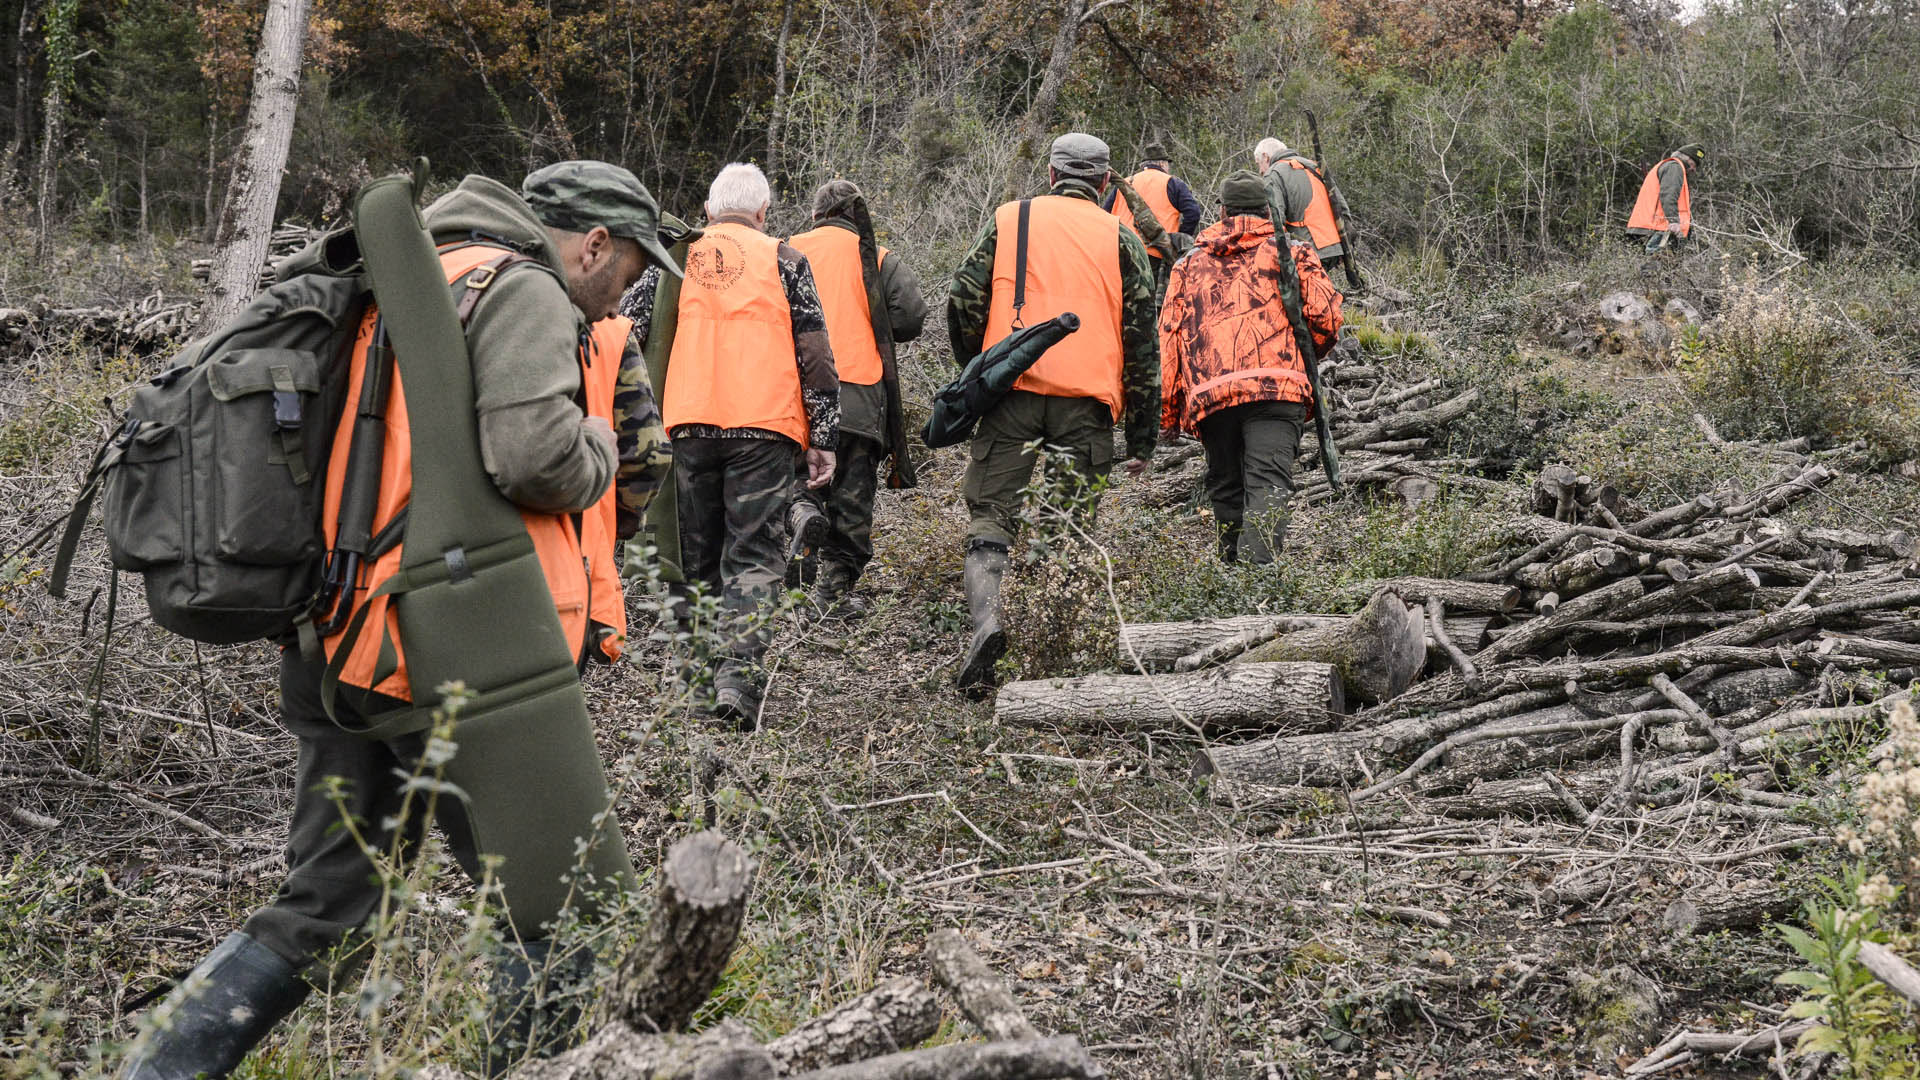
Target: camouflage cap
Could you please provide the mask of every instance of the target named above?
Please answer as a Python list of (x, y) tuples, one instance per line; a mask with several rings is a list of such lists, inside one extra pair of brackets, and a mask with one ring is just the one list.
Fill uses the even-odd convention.
[(1690, 143), (1681, 147), (1674, 152), (1674, 156), (1688, 159), (1696, 166), (1703, 164), (1705, 156), (1704, 148), (1699, 143)]
[(1100, 179), (1110, 172), (1110, 149), (1104, 141), (1090, 134), (1070, 132), (1057, 137), (1052, 143), (1049, 154), (1049, 164), (1059, 175), (1087, 179)]
[(1228, 213), (1268, 215), (1269, 206), (1266, 184), (1260, 175), (1250, 170), (1242, 169), (1232, 173), (1223, 181), (1220, 191), (1220, 204)]
[(1162, 140), (1156, 138), (1147, 142), (1141, 149), (1141, 161), (1148, 162), (1169, 161), (1171, 156), (1166, 145)]
[(679, 277), (682, 272), (659, 241), (660, 206), (634, 174), (624, 168), (597, 160), (562, 161), (536, 170), (524, 179), (521, 192), (538, 219), (550, 228), (583, 233), (602, 226), (611, 234), (636, 240), (654, 263)]

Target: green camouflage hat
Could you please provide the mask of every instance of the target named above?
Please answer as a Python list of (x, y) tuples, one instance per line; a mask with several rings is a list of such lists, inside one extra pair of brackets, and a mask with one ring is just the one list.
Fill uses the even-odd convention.
[(660, 212), (658, 203), (632, 172), (616, 165), (592, 159), (557, 162), (527, 175), (520, 191), (538, 219), (548, 227), (574, 232), (586, 232), (597, 226), (606, 228), (610, 234), (635, 239), (654, 262), (679, 277), (681, 272), (658, 239)]
[(1697, 143), (1690, 143), (1681, 147), (1674, 152), (1674, 156), (1688, 159), (1697, 167), (1704, 163), (1705, 154), (1703, 146)]
[(1220, 204), (1229, 214), (1255, 214), (1266, 217), (1269, 209), (1267, 188), (1261, 176), (1249, 170), (1243, 169), (1230, 174), (1223, 182), (1220, 191)]

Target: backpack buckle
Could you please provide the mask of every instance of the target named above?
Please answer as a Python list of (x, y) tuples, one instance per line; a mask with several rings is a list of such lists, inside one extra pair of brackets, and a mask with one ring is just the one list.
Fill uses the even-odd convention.
[(475, 268), (467, 277), (464, 283), (468, 290), (477, 292), (486, 288), (491, 284), (497, 274), (497, 267), (490, 264)]

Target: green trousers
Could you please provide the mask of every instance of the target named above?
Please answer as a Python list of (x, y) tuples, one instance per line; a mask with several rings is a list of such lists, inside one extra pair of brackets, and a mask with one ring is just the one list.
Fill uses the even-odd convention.
[(1231, 406), (1206, 416), (1198, 425), (1207, 460), (1206, 489), (1220, 532), (1220, 548), (1223, 559), (1260, 564), (1270, 563), (1283, 545), (1287, 524), (1287, 506), (1294, 488), (1293, 467), (1306, 420), (1306, 405), (1298, 402), (1260, 401)]
[[(360, 841), (383, 854), (398, 849), (409, 866), (429, 823), (423, 794), (417, 794), (403, 815), (405, 777), (414, 773), (427, 739), (425, 731), (382, 741), (343, 733), (328, 720), (319, 700), (322, 665), (303, 660), (296, 649), (282, 655), (280, 674), (282, 720), (299, 741), (295, 801), (286, 850), (288, 873), (273, 901), (247, 918), (244, 932), (297, 967), (306, 967), (350, 939), (381, 905), (384, 888)], [(514, 872), (536, 867), (556, 878), (572, 864), (576, 836), (592, 835), (593, 823), (526, 819), (505, 827), (496, 822), (482, 845), (466, 806), (454, 795), (440, 795), (432, 818), (440, 825), (450, 854), (474, 881), (482, 880), (482, 855), (500, 856), (501, 899), (518, 935), (526, 940), (545, 937), (542, 925), (557, 915), (552, 881), (528, 882)], [(336, 706), (351, 721), (404, 704), (380, 695), (343, 693)], [(464, 775), (460, 782), (470, 800), (492, 799), (489, 783)], [(595, 868), (617, 876), (626, 863), (624, 849), (597, 860)], [(574, 905), (590, 914), (593, 904), (582, 894)], [(502, 775), (492, 781), (511, 788), (515, 778)], [(582, 769), (601, 769), (596, 760), (577, 764)], [(528, 730), (529, 741), (540, 740), (540, 731)], [(343, 812), (356, 829), (344, 828)]]
[(970, 445), (970, 461), (963, 480), (963, 492), (970, 514), (968, 541), (983, 540), (1010, 546), (1017, 529), (1022, 493), (1031, 480), (1037, 453), (1027, 447), (1034, 439), (1063, 453), (1069, 469), (1089, 482), (1107, 477), (1114, 462), (1113, 416), (1109, 407), (1098, 399), (1058, 397), (1014, 389), (980, 423)]

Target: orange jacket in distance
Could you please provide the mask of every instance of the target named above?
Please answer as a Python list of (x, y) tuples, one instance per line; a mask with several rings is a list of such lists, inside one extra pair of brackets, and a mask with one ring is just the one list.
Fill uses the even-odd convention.
[(1669, 163), (1681, 171), (1677, 201), (1677, 220), (1681, 228), (1680, 236), (1689, 236), (1691, 227), (1690, 198), (1690, 177), (1685, 163), (1679, 157), (1669, 157), (1658, 163), (1646, 174), (1628, 222), (1628, 231), (1648, 234), (1665, 232), (1671, 223), (1662, 204), (1660, 170)]
[[(807, 257), (819, 296), (838, 375), (841, 383), (871, 386), (883, 379), (883, 363), (873, 331), (870, 304), (860, 260), (859, 237), (854, 232), (834, 226), (822, 226), (790, 238), (787, 243)], [(879, 261), (884, 261), (890, 252), (883, 246), (878, 247)]]
[(778, 267), (778, 240), (744, 224), (723, 221), (707, 225), (703, 236), (688, 251), (677, 313), (677, 328), (664, 387), (662, 410), (666, 431), (689, 424), (762, 429), (784, 435), (806, 448), (809, 435), (793, 335), (792, 314)]
[[(618, 537), (617, 514), (617, 484), (580, 516), (580, 542), (588, 573), (588, 615), (592, 623), (613, 631), (595, 644), (605, 660), (617, 660), (623, 650), (627, 627), (624, 590), (615, 554)], [(587, 414), (613, 423), (613, 403), (621, 364), (633, 326), (632, 320), (618, 316), (592, 324), (589, 347), (582, 356), (583, 388)]]
[[(1238, 214), (1202, 230), (1191, 253), (1173, 267), (1160, 320), (1163, 406), (1162, 428), (1197, 435), (1200, 420), (1226, 407), (1258, 401), (1299, 401), (1313, 408), (1313, 395), (1280, 294), (1273, 224), (1264, 217)], [(1312, 245), (1294, 240), (1289, 244), (1302, 284), (1302, 307), (1317, 349), (1323, 353), (1335, 342), (1341, 322), (1342, 295), (1330, 281)]]
[[(1020, 326), (1034, 326), (1069, 311), (1081, 318), (1081, 328), (1047, 350), (1015, 383), (1013, 388), (1051, 396), (1096, 398), (1108, 404), (1116, 422), (1123, 412), (1121, 327), (1123, 296), (1120, 257), (1120, 220), (1088, 199), (1045, 194), (1031, 200), (1025, 300)], [(997, 211), (991, 303), (982, 349), (990, 348), (1012, 333), (1019, 201), (1003, 204)]]
[[(1140, 195), (1164, 230), (1170, 234), (1179, 232), (1182, 221), (1180, 212), (1172, 203), (1168, 193), (1171, 174), (1151, 168), (1139, 171), (1126, 181)], [(1135, 231), (1132, 210), (1124, 197), (1115, 190), (1111, 212), (1131, 231)], [(1158, 249), (1150, 246), (1146, 249), (1151, 259), (1160, 259), (1165, 257)]]
[(1284, 165), (1303, 172), (1312, 190), (1312, 197), (1306, 208), (1300, 221), (1291, 221), (1286, 224), (1293, 228), (1306, 227), (1316, 248), (1326, 248), (1342, 243), (1336, 222), (1329, 193), (1316, 168), (1311, 168), (1297, 157), (1279, 159), (1272, 167)]
[[(403, 645), (391, 596), (368, 597), (400, 569), (403, 547), (396, 544), (365, 568), (355, 587), (355, 609), (369, 605), (367, 631), (360, 634), (341, 672), (341, 682), (404, 700), (412, 700)], [(588, 581), (580, 542), (571, 515), (520, 511), (535, 548), (572, 654), (578, 658), (583, 647), (587, 618)], [(395, 370), (385, 424), (386, 436), (373, 529), (376, 536), (408, 505), (411, 495), (411, 453), (410, 426), (402, 380)], [(346, 466), (357, 409), (344, 408), (332, 445), (323, 513), (328, 548), (335, 544)], [(470, 271), (505, 254), (501, 248), (480, 244), (445, 251), (440, 258), (450, 286)], [(377, 312), (370, 306), (356, 338), (344, 401), (357, 402)], [(331, 660), (342, 639), (339, 633), (322, 640), (324, 652)]]

